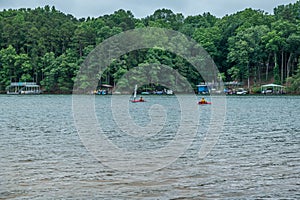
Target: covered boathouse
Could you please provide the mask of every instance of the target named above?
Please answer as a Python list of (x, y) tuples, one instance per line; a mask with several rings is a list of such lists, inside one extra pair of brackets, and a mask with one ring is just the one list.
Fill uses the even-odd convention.
[(40, 86), (35, 83), (36, 82), (11, 82), (11, 83), (6, 89), (7, 94), (40, 94), (41, 92)]

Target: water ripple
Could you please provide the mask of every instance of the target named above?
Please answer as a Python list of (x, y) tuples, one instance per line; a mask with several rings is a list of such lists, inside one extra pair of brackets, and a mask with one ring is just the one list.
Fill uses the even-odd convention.
[[(227, 113), (223, 131), (217, 144), (206, 158), (200, 160), (197, 156), (208, 127), (210, 112), (210, 107), (201, 107), (201, 126), (191, 146), (173, 163), (159, 170), (150, 173), (140, 174), (133, 174), (123, 173), (110, 169), (92, 156), (82, 143), (76, 131), (72, 115), (72, 96), (56, 95), (26, 96), (11, 96), (1, 95), (0, 100), (0, 109), (1, 113), (0, 124), (0, 199), (267, 199), (299, 199), (300, 149), (300, 97), (228, 97)], [(159, 134), (143, 138), (134, 138), (126, 136), (110, 122), (109, 97), (97, 97), (98, 119), (104, 122), (105, 134), (118, 145), (128, 150), (150, 150), (162, 147), (172, 141), (176, 133), (179, 123), (177, 104), (175, 97), (167, 97), (149, 96), (148, 100), (165, 106), (168, 115), (167, 124)], [(148, 117), (144, 115), (143, 121), (139, 121), (139, 112), (149, 109), (146, 104), (140, 109), (134, 108), (131, 113), (135, 120), (143, 126), (147, 124)]]

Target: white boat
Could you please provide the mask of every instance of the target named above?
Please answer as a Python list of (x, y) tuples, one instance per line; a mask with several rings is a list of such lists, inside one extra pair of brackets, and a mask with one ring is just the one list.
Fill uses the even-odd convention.
[(236, 93), (238, 95), (244, 95), (248, 93), (249, 92), (243, 89), (244, 88), (239, 88)]
[(173, 95), (173, 93), (174, 95), (173, 90), (170, 90), (170, 89), (166, 91), (166, 94), (169, 95)]

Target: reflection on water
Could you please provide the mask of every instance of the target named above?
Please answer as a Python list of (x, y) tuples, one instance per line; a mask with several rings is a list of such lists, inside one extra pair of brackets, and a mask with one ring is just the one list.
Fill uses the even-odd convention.
[[(2, 95), (0, 99), (0, 170), (0, 199), (64, 199), (68, 198), (75, 199), (89, 198), (100, 199), (183, 199), (226, 198), (241, 199), (249, 198), (253, 199), (262, 198), (288, 198), (299, 199), (300, 149), (300, 97), (272, 97), (266, 96), (252, 97), (228, 97), (226, 119), (222, 133), (217, 144), (206, 158), (200, 160), (197, 155), (207, 129), (207, 124), (210, 114), (210, 106), (199, 106), (201, 126), (190, 147), (173, 163), (159, 170), (149, 173), (126, 173), (117, 171), (104, 166), (87, 151), (77, 134), (72, 115), (72, 96), (43, 95), (39, 96), (10, 96)], [(175, 97), (155, 96), (147, 97), (148, 103), (130, 105), (129, 112), (138, 125), (146, 126), (150, 120), (148, 110), (151, 105), (156, 104), (162, 105), (166, 114), (166, 124), (159, 133), (142, 139), (138, 138), (129, 139), (109, 120), (110, 114), (110, 97), (96, 96), (96, 107), (98, 120), (102, 121), (107, 137), (123, 148), (134, 150), (160, 148), (174, 138), (180, 121), (178, 103)]]

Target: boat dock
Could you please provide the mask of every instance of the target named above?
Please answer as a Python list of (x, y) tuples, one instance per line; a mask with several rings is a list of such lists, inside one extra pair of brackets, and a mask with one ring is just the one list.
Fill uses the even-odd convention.
[(37, 83), (33, 82), (11, 82), (10, 87), (9, 85), (6, 89), (7, 94), (40, 94), (42, 92), (39, 85)]

